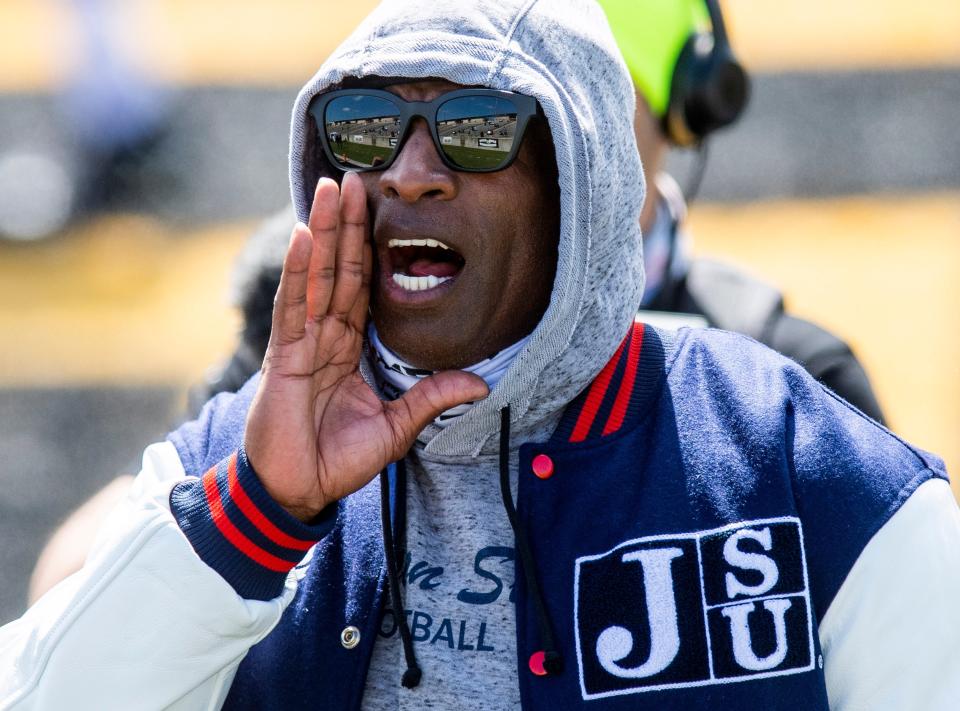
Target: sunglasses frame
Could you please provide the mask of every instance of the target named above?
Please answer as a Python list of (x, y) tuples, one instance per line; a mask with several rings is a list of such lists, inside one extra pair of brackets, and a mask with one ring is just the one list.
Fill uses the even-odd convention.
[[(467, 88), (448, 91), (427, 102), (408, 101), (393, 93), (382, 89), (367, 89), (360, 88), (338, 90), (318, 95), (311, 101), (308, 110), (316, 125), (321, 144), (328, 160), (335, 169), (343, 171), (366, 172), (384, 170), (390, 167), (400, 153), (409, 134), (414, 119), (418, 117), (426, 121), (435, 147), (440, 158), (447, 167), (458, 172), (483, 173), (495, 172), (508, 168), (515, 159), (530, 119), (541, 113), (537, 100), (530, 96), (508, 91), (480, 88)], [(468, 168), (457, 165), (444, 152), (437, 128), (437, 116), (440, 107), (453, 99), (468, 96), (487, 96), (511, 101), (517, 109), (517, 124), (511, 149), (501, 165), (490, 168)], [(376, 166), (342, 168), (329, 142), (324, 115), (328, 104), (336, 98), (359, 95), (376, 97), (392, 101), (399, 109), (400, 128), (395, 149), (388, 159)]]

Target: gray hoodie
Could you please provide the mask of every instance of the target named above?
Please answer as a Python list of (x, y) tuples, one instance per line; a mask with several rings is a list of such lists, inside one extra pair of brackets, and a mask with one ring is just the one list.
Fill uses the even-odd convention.
[(404, 603), (424, 676), (420, 687), (411, 691), (399, 688), (402, 652), (391, 613), (386, 614), (375, 649), (364, 701), (364, 708), (433, 707), (512, 707), (518, 705), (514, 610), (509, 597), (513, 579), (513, 534), (499, 497), (497, 456), (500, 410), (510, 404), (514, 451), (525, 441), (546, 440), (567, 404), (593, 380), (615, 351), (633, 320), (643, 292), (642, 249), (638, 218), (645, 190), (633, 133), (634, 90), (602, 11), (592, 0), (388, 0), (382, 3), (324, 64), (299, 95), (293, 113), (290, 152), (291, 195), (299, 220), (307, 220), (314, 184), (306, 160), (310, 136), (315, 130), (306, 111), (313, 96), (351, 77), (443, 78), (459, 84), (515, 91), (536, 97), (547, 119), (555, 148), (561, 195), (559, 255), (551, 303), (529, 341), (490, 396), (446, 428), (427, 427), (406, 460), (410, 475), (407, 534), (409, 552)]

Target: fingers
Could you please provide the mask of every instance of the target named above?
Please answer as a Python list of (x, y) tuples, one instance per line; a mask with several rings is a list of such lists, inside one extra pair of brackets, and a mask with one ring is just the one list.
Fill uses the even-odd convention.
[(360, 291), (349, 314), (349, 321), (352, 327), (362, 333), (366, 325), (370, 295), (370, 287), (372, 279), (373, 249), (370, 241), (365, 239), (363, 247), (363, 277)]
[(337, 248), (339, 213), (339, 197), (340, 191), (335, 181), (328, 178), (321, 178), (317, 186), (309, 218), (309, 228), (313, 242), (313, 247), (309, 265), (308, 284), (306, 299), (307, 308), (306, 317), (312, 320), (321, 320), (326, 316), (335, 283), (335, 264)]
[(369, 280), (372, 267), (372, 254), (368, 256), (366, 193), (359, 175), (347, 172), (339, 189), (333, 180), (324, 178), (319, 181), (315, 194), (309, 221), (310, 231), (313, 237), (313, 252), (310, 262), (307, 296), (307, 318), (319, 322), (330, 315), (362, 327), (365, 317), (359, 320), (356, 315), (361, 311), (365, 314)]
[(366, 197), (363, 185), (356, 174), (348, 174), (344, 179), (342, 192), (334, 181), (324, 178), (319, 181), (315, 194), (308, 225), (298, 224), (294, 229), (285, 259), (274, 308), (271, 343), (288, 344), (303, 338), (308, 321), (321, 321), (330, 314), (346, 321), (359, 332), (363, 330), (369, 298), (369, 283), (372, 270), (372, 250), (366, 236)]
[(289, 343), (302, 337), (304, 333), (304, 325), (307, 313), (308, 272), (312, 253), (312, 239), (310, 231), (304, 224), (298, 223), (294, 228), (284, 261), (280, 282), (275, 300), (272, 324), (271, 340), (277, 340), (281, 343)]
[(347, 173), (342, 180), (339, 216), (339, 239), (337, 243), (335, 281), (329, 309), (329, 313), (343, 319), (350, 315), (363, 289), (365, 266), (365, 246), (367, 242), (367, 224), (366, 193), (362, 181), (356, 173)]
[(396, 452), (393, 456), (402, 456), (425, 426), (443, 412), (457, 405), (483, 399), (489, 394), (489, 388), (480, 377), (463, 371), (444, 371), (419, 381), (399, 399), (386, 404), (386, 413), (395, 434), (400, 451)]

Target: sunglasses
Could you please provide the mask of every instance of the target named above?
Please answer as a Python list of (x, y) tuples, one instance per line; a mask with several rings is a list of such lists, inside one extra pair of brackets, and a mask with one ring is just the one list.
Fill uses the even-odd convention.
[(385, 90), (369, 89), (345, 89), (319, 95), (310, 103), (309, 112), (318, 126), (322, 145), (328, 159), (338, 170), (359, 172), (386, 169), (392, 164), (408, 136), (414, 118), (421, 117), (426, 121), (438, 153), (445, 165), (452, 169), (467, 172), (492, 172), (507, 168), (515, 158), (528, 122), (539, 111), (535, 98), (511, 92), (478, 88), (449, 91), (428, 102), (407, 101)]

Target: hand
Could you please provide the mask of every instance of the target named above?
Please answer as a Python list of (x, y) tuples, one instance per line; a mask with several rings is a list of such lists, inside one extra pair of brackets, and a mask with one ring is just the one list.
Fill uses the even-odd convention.
[(395, 402), (382, 402), (359, 375), (358, 367), (367, 315), (373, 256), (367, 228), (366, 192), (358, 174), (346, 174), (342, 183), (342, 193), (334, 181), (324, 178), (318, 183), (308, 225), (297, 224), (291, 237), (274, 306), (271, 337), (264, 360), (261, 380), (247, 419), (244, 441), (247, 456), (269, 494), (293, 515), (306, 522), (331, 503), (363, 487), (388, 463), (403, 457), (421, 430), (441, 412), (462, 403), (484, 398), (489, 390), (481, 378), (461, 371), (440, 372), (421, 381)]

